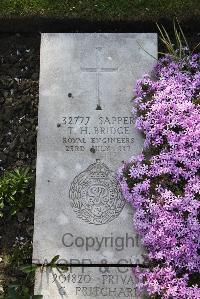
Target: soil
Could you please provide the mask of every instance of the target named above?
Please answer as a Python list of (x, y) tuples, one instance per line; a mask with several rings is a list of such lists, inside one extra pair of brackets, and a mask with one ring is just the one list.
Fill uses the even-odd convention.
[[(168, 16), (163, 17), (153, 18), (147, 19), (145, 13), (143, 14), (145, 15), (138, 20), (138, 16), (133, 16), (132, 20), (123, 19), (119, 20), (98, 20), (90, 18), (86, 19), (75, 17), (76, 18), (68, 17), (45, 17), (34, 15), (36, 16), (24, 16), (0, 17), (0, 32), (11, 32), (15, 33), (20, 32), (28, 33), (33, 32), (126, 32), (155, 32), (157, 29), (156, 22), (163, 25), (167, 30), (169, 32), (173, 30), (173, 18)], [(193, 11), (193, 17), (185, 16), (179, 19), (183, 30), (186, 34), (193, 32), (200, 32), (200, 23), (199, 12), (195, 16)]]
[[(38, 87), (39, 77), (39, 58), (40, 38), (40, 34), (30, 34), (26, 35), (16, 34), (5, 34), (0, 36), (0, 176), (6, 170), (14, 169), (23, 166), (30, 166), (34, 177), (35, 173), (36, 151), (37, 119), (39, 85)], [(13, 246), (17, 241), (17, 246), (29, 247), (32, 241), (33, 225), (33, 209), (26, 209), (22, 214), (17, 217), (0, 219), (0, 293), (3, 291), (1, 286), (6, 285), (15, 278), (16, 274), (15, 267), (7, 267), (7, 262), (6, 258), (14, 248)], [(31, 263), (31, 249), (24, 258)], [(23, 240), (21, 243), (26, 245), (19, 245), (16, 238)], [(32, 190), (35, 190), (33, 185)]]
[(39, 53), (40, 37), (39, 35), (31, 36), (23, 36), (19, 34), (11, 36), (0, 36), (0, 120), (0, 173), (6, 169), (12, 169), (18, 166), (29, 165), (34, 169), (35, 165), (36, 151), (36, 138), (37, 118), (38, 96), (39, 62)]

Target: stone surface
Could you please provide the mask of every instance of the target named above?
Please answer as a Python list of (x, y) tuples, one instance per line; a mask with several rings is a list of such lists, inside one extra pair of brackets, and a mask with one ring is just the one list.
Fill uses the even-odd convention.
[[(155, 34), (108, 34), (43, 34), (41, 46), (40, 91), (37, 166), (36, 197), (33, 263), (41, 263), (49, 261), (56, 255), (60, 255), (61, 259), (72, 263), (128, 263), (142, 263), (142, 249), (132, 227), (132, 211), (127, 203), (123, 199), (115, 180), (115, 172), (122, 162), (141, 150), (143, 142), (142, 138), (134, 127), (134, 119), (131, 114), (133, 88), (137, 79), (151, 70), (155, 61), (142, 48), (155, 57), (157, 56), (157, 38)], [(97, 273), (93, 269), (93, 275), (97, 278), (89, 286), (101, 285)], [(70, 292), (68, 298), (88, 298), (83, 295)], [(48, 287), (44, 298), (61, 298), (48, 295), (49, 288), (55, 288), (55, 284)], [(36, 291), (39, 287), (39, 276), (36, 278)], [(119, 298), (117, 297), (107, 296), (106, 298)], [(70, 283), (70, 290), (74, 285)], [(103, 294), (98, 298), (105, 298)]]
[(135, 298), (140, 298), (136, 293), (136, 288), (132, 273), (130, 269), (124, 267), (122, 268), (102, 268), (95, 267), (93, 268), (73, 268), (73, 272), (71, 269), (67, 272), (61, 272), (55, 269), (45, 269), (42, 273), (39, 269), (36, 276), (37, 277), (35, 285), (35, 294), (43, 294), (44, 299), (64, 299), (68, 298), (73, 299), (77, 298), (80, 299), (85, 298), (83, 299), (99, 298), (97, 299), (108, 298), (112, 299), (121, 298), (128, 298), (126, 299)]

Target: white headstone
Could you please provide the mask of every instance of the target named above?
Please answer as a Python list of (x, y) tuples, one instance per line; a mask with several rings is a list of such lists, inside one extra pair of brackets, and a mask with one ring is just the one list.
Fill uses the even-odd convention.
[[(72, 264), (100, 264), (104, 263), (115, 264), (123, 263), (128, 264), (142, 263), (142, 250), (137, 237), (133, 230), (132, 221), (133, 215), (132, 210), (124, 200), (115, 179), (115, 172), (122, 162), (131, 156), (140, 152), (143, 144), (142, 138), (134, 127), (134, 119), (131, 113), (133, 90), (136, 80), (146, 73), (150, 72), (155, 62), (151, 55), (157, 58), (157, 34), (125, 34), (102, 33), (98, 34), (43, 34), (41, 45), (40, 92), (36, 194), (33, 263), (49, 262), (55, 255), (60, 255), (60, 259)], [(56, 282), (51, 283), (43, 273), (41, 282), (41, 275), (37, 274), (36, 283), (36, 293), (44, 292), (44, 299), (55, 298), (135, 298), (132, 291), (119, 291), (124, 287), (134, 289), (130, 279), (127, 285), (124, 277), (131, 274), (129, 269), (122, 273), (116, 268), (111, 268), (109, 274), (110, 278), (103, 277), (99, 268), (84, 268), (84, 275), (89, 276), (88, 282), (78, 282), (78, 275), (81, 275), (81, 269), (75, 268), (67, 279), (61, 280), (66, 291), (66, 295), (61, 295), (63, 289), (59, 292), (59, 275)], [(117, 288), (118, 295), (114, 294), (113, 288)], [(150, 55), (144, 52), (143, 47)], [(99, 286), (97, 290), (92, 288)]]

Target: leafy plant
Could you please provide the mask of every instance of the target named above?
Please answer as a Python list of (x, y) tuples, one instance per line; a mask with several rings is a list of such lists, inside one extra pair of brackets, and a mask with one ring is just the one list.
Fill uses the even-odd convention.
[(32, 286), (34, 282), (36, 272), (39, 268), (43, 271), (44, 267), (55, 268), (60, 272), (62, 271), (66, 271), (68, 270), (68, 266), (67, 265), (63, 265), (57, 264), (58, 261), (60, 257), (58, 254), (57, 256), (53, 257), (49, 264), (44, 264), (40, 266), (34, 264), (28, 265), (24, 265), (19, 268), (19, 270), (25, 274), (26, 274), (24, 278), (20, 283), (16, 282), (8, 285), (7, 292), (6, 296), (2, 297), (0, 297), (0, 299), (41, 299), (44, 297), (41, 295), (30, 295), (31, 293), (31, 287), (29, 286)]
[(199, 42), (191, 51), (185, 35), (177, 19), (176, 19), (173, 24), (174, 28), (175, 42), (174, 44), (167, 31), (163, 25), (159, 25), (157, 24), (158, 29), (160, 33), (160, 39), (163, 43), (167, 49), (167, 53), (159, 52), (161, 54), (170, 54), (174, 59), (175, 60), (179, 60), (183, 58), (187, 55), (192, 55), (195, 50), (200, 44)]
[(68, 265), (61, 264), (57, 264), (57, 260), (58, 261), (60, 257), (61, 256), (57, 255), (56, 256), (52, 258), (52, 259), (49, 264), (44, 264), (40, 266), (34, 264), (30, 265), (25, 265), (20, 267), (20, 269), (22, 272), (27, 274), (27, 278), (35, 280), (34, 279), (36, 270), (39, 268), (41, 268), (42, 272), (45, 267), (52, 268), (52, 269), (55, 268), (59, 271), (67, 271), (68, 269)]
[(26, 275), (20, 278), (20, 282), (18, 281), (16, 281), (12, 283), (7, 286), (7, 291), (5, 296), (4, 297), (0, 297), (0, 299), (41, 299), (44, 297), (41, 295), (31, 295), (32, 291), (32, 287), (34, 282), (36, 270), (40, 267), (36, 265), (28, 265), (26, 266), (22, 266), (18, 269), (22, 272), (26, 274)]
[(64, 264), (57, 264), (57, 262), (60, 258), (60, 256), (58, 255), (56, 256), (55, 256), (47, 266), (51, 268), (56, 268), (59, 272), (62, 271), (68, 271), (68, 265)]
[[(8, 287), (8, 291), (6, 296), (2, 297), (2, 299), (41, 299), (44, 297), (41, 295), (30, 295), (30, 291), (28, 287), (24, 287), (23, 285), (19, 284), (10, 284)], [(1, 296), (0, 298), (1, 299)]]
[(13, 270), (15, 268), (16, 270), (20, 267), (26, 263), (30, 260), (31, 260), (32, 250), (32, 241), (31, 243), (30, 239), (24, 238), (18, 238), (17, 236), (15, 243), (14, 243), (10, 252), (10, 255), (9, 262), (12, 266)]
[(30, 169), (28, 168), (21, 168), (6, 172), (0, 180), (0, 217), (3, 217), (4, 213), (8, 212), (9, 214), (14, 215), (25, 208), (26, 207), (30, 207), (32, 206), (33, 198), (29, 191), (30, 189), (30, 184), (31, 180)]

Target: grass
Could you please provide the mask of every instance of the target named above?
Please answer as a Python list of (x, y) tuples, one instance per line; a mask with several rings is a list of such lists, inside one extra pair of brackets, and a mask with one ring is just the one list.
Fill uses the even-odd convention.
[(92, 20), (135, 20), (133, 21), (142, 20), (148, 20), (155, 21), (161, 18), (170, 18), (177, 16), (181, 20), (186, 19), (190, 17), (199, 16), (200, 12), (200, 0), (123, 0), (50, 0), (0, 0), (0, 16), (6, 17), (15, 16), (33, 16), (37, 15), (47, 17), (55, 17), (86, 18)]

